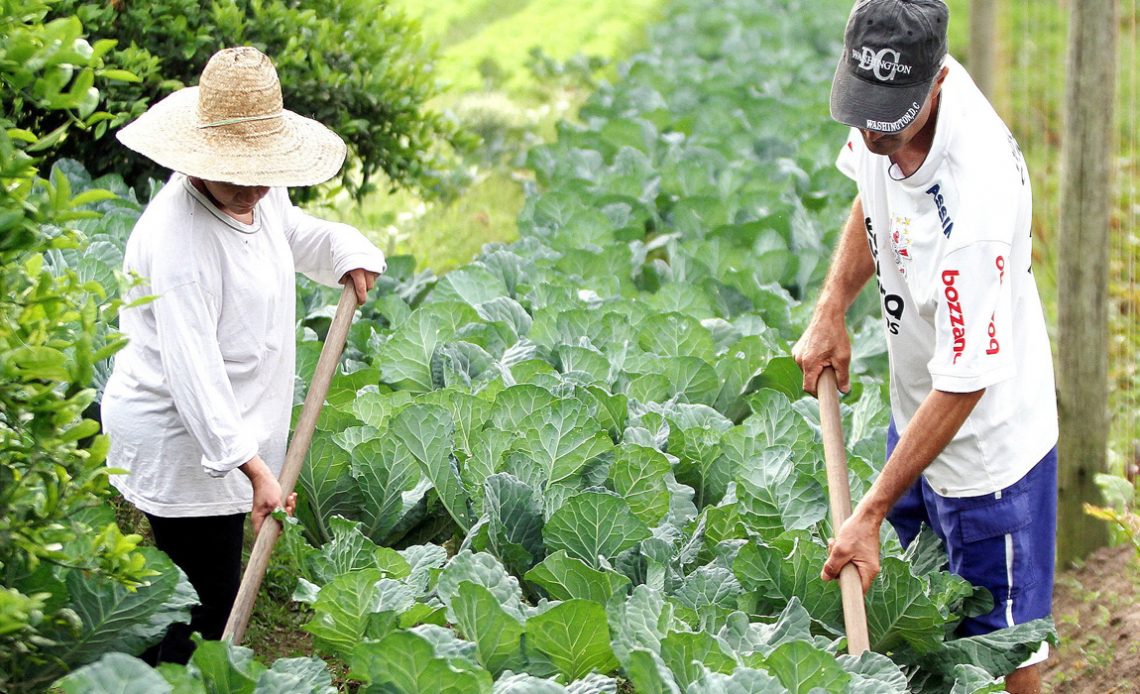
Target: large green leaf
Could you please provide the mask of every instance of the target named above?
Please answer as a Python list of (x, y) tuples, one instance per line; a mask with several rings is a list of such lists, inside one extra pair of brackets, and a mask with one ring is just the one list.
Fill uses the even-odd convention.
[(188, 670), (191, 675), (195, 675), (205, 683), (207, 692), (225, 692), (235, 694), (253, 694), (257, 685), (257, 681), (266, 668), (255, 660), (251, 649), (235, 645), (225, 641), (206, 641), (196, 637), (196, 647), (191, 657)]
[(885, 655), (874, 651), (866, 651), (858, 656), (844, 655), (838, 656), (837, 661), (852, 677), (849, 690), (873, 694), (905, 694), (908, 690), (908, 683), (905, 673)]
[(1039, 647), (1045, 641), (1056, 642), (1056, 632), (1052, 618), (1035, 620), (982, 635), (966, 637), (945, 641), (941, 649), (924, 657), (924, 665), (954, 678), (954, 669), (959, 665), (968, 664), (981, 668), (995, 677), (1003, 676), (1013, 670)]
[(542, 535), (543, 521), (543, 507), (541, 499), (535, 489), (507, 473), (498, 473), (487, 478), (484, 483), (485, 495), (484, 506), (488, 522), (487, 529), (490, 550), (506, 565), (517, 570), (524, 570), (531, 567), (545, 552)]
[(506, 572), (502, 564), (493, 556), (484, 552), (473, 553), (468, 550), (462, 550), (450, 559), (439, 576), (436, 591), (440, 599), (448, 606), (450, 618), (453, 612), (452, 602), (464, 582), (470, 582), (488, 589), (506, 612), (520, 621), (525, 619), (521, 601), (521, 594), (517, 579)]
[(418, 503), (427, 489), (427, 480), (418, 463), (407, 448), (394, 436), (386, 435), (380, 438), (364, 442), (354, 448), (350, 456), (352, 477), (356, 484), (356, 491), (364, 502), (350, 511), (350, 516), (362, 521), (364, 533), (375, 542), (383, 542), (414, 505)]
[(472, 451), (472, 443), (477, 431), (481, 429), (489, 417), (492, 406), (487, 400), (450, 388), (429, 393), (418, 400), (418, 404), (431, 404), (441, 406), (450, 413), (455, 429), (454, 446), (457, 451), (461, 451), (468, 457)]
[(329, 523), (332, 539), (304, 558), (303, 565), (306, 577), (318, 585), (324, 585), (340, 575), (364, 569), (381, 569), (381, 577), (402, 578), (410, 574), (410, 566), (395, 550), (377, 545), (362, 534), (360, 524), (335, 516)]
[(48, 637), (58, 641), (65, 647), (56, 653), (61, 660), (74, 666), (92, 662), (103, 654), (112, 651), (139, 653), (162, 637), (171, 622), (190, 622), (190, 608), (198, 602), (196, 594), (185, 576), (164, 554), (153, 548), (143, 547), (138, 549), (146, 559), (147, 566), (159, 573), (134, 591), (109, 580), (96, 580), (78, 570), (67, 570), (65, 580), (69, 605), (80, 624), (76, 632), (69, 629), (48, 633)]
[(698, 681), (691, 685), (686, 694), (773, 694), (786, 691), (778, 679), (764, 671), (743, 667), (738, 667), (729, 675), (713, 672), (708, 672)]
[(666, 313), (651, 316), (641, 327), (638, 338), (639, 346), (645, 351), (664, 357), (693, 357), (710, 362), (715, 355), (715, 348), (711, 334), (695, 318), (679, 313)]
[(318, 649), (343, 656), (350, 654), (358, 643), (365, 639), (380, 639), (392, 630), (399, 613), (411, 607), (414, 600), (411, 589), (388, 579), (383, 579), (379, 569), (365, 569), (337, 576), (322, 587), (313, 606), (314, 616), (303, 628), (314, 636), (314, 644)]
[(802, 384), (802, 373), (791, 357), (778, 357), (770, 360), (758, 378), (757, 383), (759, 388), (770, 388), (786, 395), (794, 401), (803, 395)]
[(417, 405), (404, 410), (393, 418), (390, 431), (403, 444), (418, 463), (424, 476), (430, 479), (439, 497), (455, 522), (465, 531), (470, 529), (473, 521), (469, 497), (459, 477), (458, 467), (452, 455), (454, 425), (451, 415), (441, 407), (430, 405)]
[(372, 687), (368, 690), (399, 692), (403, 694), (490, 694), (492, 687), (492, 678), (489, 672), (466, 664), (462, 659), (442, 657), (437, 654), (431, 642), (423, 637), (408, 631), (395, 631), (379, 641), (359, 644), (352, 653), (350, 677), (361, 680)]
[(954, 684), (949, 694), (988, 694), (1006, 691), (1002, 678), (996, 678), (982, 668), (967, 664), (962, 664), (955, 667), (954, 672)]
[(113, 652), (105, 655), (97, 661), (78, 669), (59, 681), (54, 685), (67, 694), (166, 694), (173, 691), (171, 685), (160, 675), (143, 661), (124, 653)]
[(553, 600), (587, 599), (605, 606), (614, 594), (625, 591), (630, 582), (629, 578), (611, 570), (598, 570), (591, 567), (581, 560), (567, 555), (565, 551), (560, 550), (549, 556), (525, 574), (525, 579), (542, 587)]
[(452, 339), (459, 327), (478, 320), (476, 311), (465, 303), (443, 302), (426, 305), (418, 309), (399, 327), (380, 351), (376, 363), (380, 368), (383, 381), (401, 390), (424, 392), (431, 390), (433, 382), (431, 364), (437, 346)]
[(558, 399), (548, 391), (538, 386), (524, 384), (512, 386), (504, 390), (497, 395), (491, 413), (491, 421), (496, 429), (512, 432), (518, 431), (522, 422), (535, 412), (549, 407)]
[(649, 528), (634, 515), (624, 500), (610, 493), (588, 491), (573, 497), (564, 503), (549, 519), (543, 531), (547, 547), (554, 550), (564, 549), (569, 555), (580, 559), (595, 569), (600, 569), (599, 557), (610, 559), (650, 536)]
[(361, 492), (351, 473), (351, 454), (335, 442), (333, 432), (318, 429), (313, 436), (306, 461), (301, 470), (298, 478), (299, 494), (297, 515), (316, 538), (325, 542), (331, 535), (328, 526), (329, 520), (336, 515), (351, 517), (361, 506)]
[(742, 423), (745, 435), (758, 441), (762, 447), (781, 445), (792, 447), (803, 439), (816, 439), (816, 433), (808, 423), (791, 408), (792, 400), (784, 393), (764, 387), (749, 398), (749, 404), (753, 414)]
[(836, 661), (834, 655), (819, 649), (811, 643), (803, 641), (791, 641), (777, 647), (766, 659), (766, 666), (792, 694), (807, 694), (817, 687), (828, 692), (844, 690), (851, 677)]
[(310, 657), (281, 658), (259, 676), (254, 694), (334, 694), (337, 690), (332, 685), (332, 675), (322, 660)]
[(555, 681), (538, 677), (524, 673), (512, 673), (499, 678), (494, 684), (492, 694), (567, 694), (567, 689)]
[(798, 598), (792, 597), (774, 623), (753, 622), (744, 612), (732, 612), (725, 621), (725, 625), (720, 632), (721, 639), (739, 655), (746, 655), (757, 653), (767, 656), (780, 644), (796, 640), (811, 641), (812, 619)]
[(633, 445), (623, 445), (618, 448), (610, 469), (609, 479), (613, 489), (625, 499), (634, 515), (651, 527), (657, 525), (668, 512), (670, 507), (670, 494), (665, 482), (666, 475), (673, 469), (668, 460), (661, 452), (651, 448)]
[(733, 570), (743, 587), (754, 594), (759, 614), (770, 614), (784, 607), (790, 599), (796, 596), (814, 619), (838, 629), (842, 626), (840, 596), (836, 582), (824, 582), (820, 577), (820, 569), (826, 560), (827, 552), (826, 548), (814, 542), (806, 533), (794, 531), (768, 544), (757, 540), (744, 545), (733, 563)]
[(715, 370), (705, 360), (691, 356), (671, 357), (660, 360), (660, 374), (669, 381), (669, 397), (680, 395), (686, 402), (711, 406), (715, 404), (721, 385)]
[(549, 406), (535, 412), (519, 423), (520, 438), (514, 447), (543, 471), (547, 486), (566, 480), (577, 473), (592, 459), (611, 449), (613, 445), (606, 432), (601, 429), (584, 404), (576, 400), (565, 399), (556, 401)]
[(483, 267), (473, 264), (447, 273), (436, 285), (424, 302), (462, 302), (474, 307), (480, 304), (508, 295), (508, 290), (501, 278)]
[(471, 451), (461, 470), (461, 478), (472, 499), (475, 510), (482, 512), (484, 503), (485, 480), (502, 468), (504, 456), (514, 441), (515, 433), (489, 427), (473, 432), (471, 440)]
[(531, 617), (526, 623), (526, 636), (528, 644), (547, 656), (564, 676), (571, 680), (577, 679), (591, 672), (607, 673), (616, 668), (618, 664), (610, 644), (610, 634), (605, 610), (601, 605), (588, 600), (574, 599), (557, 604), (541, 614)]
[[(825, 518), (828, 511), (828, 504), (823, 489), (810, 474), (800, 473), (796, 468), (791, 450), (783, 447), (771, 447), (751, 454), (740, 463), (740, 471), (737, 476), (738, 509), (741, 519), (748, 528), (767, 538), (778, 536), (786, 530), (800, 530), (810, 528)], [(725, 451), (734, 451), (731, 440), (725, 444)]]
[(656, 652), (641, 648), (636, 648), (626, 654), (622, 661), (624, 671), (627, 678), (634, 687), (635, 691), (641, 694), (682, 694), (672, 673), (661, 658)]
[(729, 569), (718, 566), (703, 566), (685, 577), (683, 584), (676, 594), (677, 601), (695, 612), (699, 617), (701, 629), (714, 634), (723, 626), (729, 615), (737, 609), (738, 597), (743, 593), (743, 589), (733, 573)]
[(351, 398), (346, 405), (347, 410), (363, 422), (379, 430), (387, 428), (389, 420), (395, 413), (411, 404), (413, 398), (409, 393), (401, 391), (389, 393), (381, 393), (373, 386), (370, 390), (351, 391)]
[(687, 690), (691, 684), (701, 679), (706, 669), (714, 672), (729, 673), (738, 665), (737, 661), (728, 653), (716, 638), (707, 632), (672, 632), (661, 643), (661, 659), (673, 673), (677, 683), (682, 690)]
[(484, 586), (466, 581), (461, 583), (451, 601), (451, 609), (455, 617), (455, 625), (461, 634), (475, 643), (479, 662), (488, 670), (496, 674), (509, 667), (517, 667), (517, 662), (521, 656), (521, 640), (524, 630), (522, 622), (516, 617), (504, 610), (499, 599)]
[(673, 605), (667, 602), (661, 592), (645, 585), (638, 585), (625, 601), (614, 601), (607, 605), (607, 612), (613, 633), (613, 646), (617, 654), (623, 661), (630, 652), (639, 648), (659, 653), (661, 640), (680, 622), (675, 618)]
[(721, 456), (721, 441), (724, 435), (724, 429), (712, 427), (693, 427), (683, 429), (677, 425), (670, 430), (668, 444), (669, 453), (679, 458), (675, 471), (677, 480), (692, 487), (696, 493), (696, 504), (698, 508), (718, 503), (724, 496), (737, 468), (736, 461)]
[(895, 650), (904, 642), (920, 653), (935, 650), (944, 639), (946, 619), (927, 594), (925, 581), (912, 575), (910, 568), (901, 560), (893, 557), (884, 557), (881, 562), (880, 573), (866, 597), (868, 630), (873, 650), (889, 653)]

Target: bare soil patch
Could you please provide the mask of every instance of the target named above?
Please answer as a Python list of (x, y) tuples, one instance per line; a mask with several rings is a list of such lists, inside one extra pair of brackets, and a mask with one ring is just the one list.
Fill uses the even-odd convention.
[(1054, 595), (1054, 613), (1061, 644), (1044, 667), (1044, 691), (1059, 694), (1140, 694), (1140, 560), (1131, 546), (1100, 549), (1089, 556), (1081, 566), (1058, 574)]

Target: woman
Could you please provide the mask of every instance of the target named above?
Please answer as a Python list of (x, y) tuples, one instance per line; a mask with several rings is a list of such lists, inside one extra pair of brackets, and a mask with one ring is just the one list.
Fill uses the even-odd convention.
[(267, 57), (252, 47), (225, 49), (212, 56), (196, 87), (180, 90), (156, 104), (117, 135), (123, 144), (175, 172), (140, 217), (127, 244), (123, 269), (141, 280), (126, 293), (125, 304), (155, 297), (121, 312), (120, 326), (131, 342), (118, 356), (102, 402), (105, 429), (112, 441), (107, 465), (126, 472), (110, 478), (125, 498), (148, 516), (157, 546), (185, 571), (201, 599), (189, 625), (173, 625), (162, 642), (148, 654), (150, 660), (185, 663), (194, 649), (189, 637), (195, 630), (208, 639), (219, 639), (240, 583), (243, 528), (246, 514), (251, 512), (254, 532), (276, 507), (293, 511), (295, 495), (284, 499), (277, 477), (284, 460), (295, 378), (295, 271), (325, 284), (353, 281), (359, 303), (386, 266), (383, 254), (352, 227), (313, 218), (290, 203), (285, 186), (315, 185), (334, 176), (342, 165), (346, 149), (339, 137), (320, 124), (283, 109), (277, 73)]

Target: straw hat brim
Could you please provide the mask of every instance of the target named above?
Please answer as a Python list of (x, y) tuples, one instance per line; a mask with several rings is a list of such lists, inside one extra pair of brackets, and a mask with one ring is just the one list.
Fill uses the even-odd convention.
[(241, 135), (234, 126), (202, 127), (198, 115), (198, 87), (189, 87), (170, 94), (116, 134), (122, 144), (169, 169), (206, 180), (253, 186), (305, 186), (318, 184), (332, 178), (340, 170), (346, 155), (346, 146), (339, 136), (320, 123), (287, 110), (282, 110), (279, 124), (269, 132), (252, 137)]

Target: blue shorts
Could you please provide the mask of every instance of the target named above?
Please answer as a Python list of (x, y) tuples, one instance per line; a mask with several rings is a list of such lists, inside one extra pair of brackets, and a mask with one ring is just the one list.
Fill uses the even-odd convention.
[[(986, 615), (964, 619), (956, 631), (961, 637), (982, 634), (1051, 615), (1052, 606), (1057, 508), (1057, 452), (1055, 447), (1017, 482), (998, 492), (974, 497), (950, 498), (937, 495), (922, 476), (895, 505), (887, 517), (905, 547), (916, 537), (923, 523), (929, 525), (945, 544), (949, 559), (949, 571), (990, 590), (994, 598), (994, 609)], [(892, 420), (887, 435), (887, 459), (898, 442), (899, 436)]]

